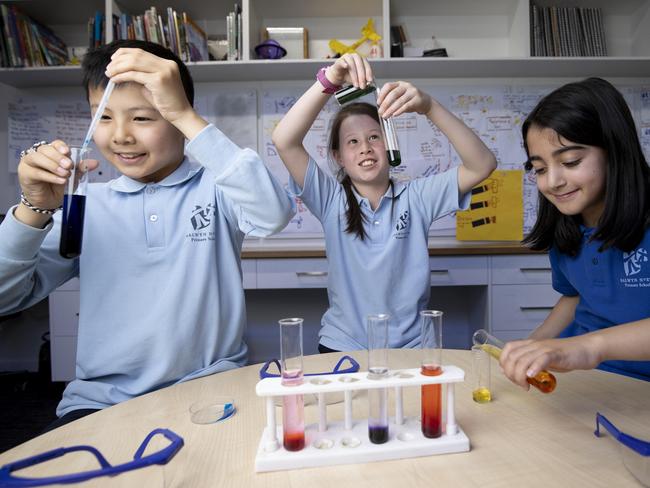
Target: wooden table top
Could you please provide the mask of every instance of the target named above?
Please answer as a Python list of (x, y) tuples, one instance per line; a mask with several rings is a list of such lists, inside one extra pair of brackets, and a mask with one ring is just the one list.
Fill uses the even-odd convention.
[[(444, 350), (442, 363), (458, 365), (467, 372), (466, 381), (456, 385), (456, 420), (470, 439), (471, 452), (360, 464), (344, 465), (256, 474), (254, 470), (255, 455), (266, 421), (264, 400), (254, 395), (260, 364), (213, 375), (163, 389), (101, 411), (31, 440), (0, 455), (0, 465), (58, 447), (89, 444), (99, 449), (110, 463), (118, 464), (130, 461), (136, 449), (151, 430), (159, 427), (170, 428), (184, 439), (185, 445), (166, 466), (153, 466), (122, 474), (113, 478), (97, 478), (78, 486), (171, 487), (378, 487), (538, 487), (563, 486), (616, 487), (639, 486), (620, 459), (618, 443), (608, 435), (598, 438), (594, 437), (595, 413), (600, 411), (624, 432), (650, 440), (650, 383), (596, 370), (559, 374), (556, 392), (546, 395), (532, 389), (528, 393), (506, 380), (492, 361), (492, 388), (494, 399), (490, 404), (476, 404), (473, 399), (470, 351)], [(189, 407), (195, 402), (209, 400), (217, 394), (234, 397), (238, 413), (218, 424), (196, 425), (190, 421)], [(45, 476), (97, 468), (95, 460), (86, 454), (69, 454), (63, 458), (19, 472), (24, 476)], [(395, 350), (390, 353), (391, 369), (419, 367), (418, 350)], [(332, 369), (340, 353), (305, 357), (306, 373)], [(404, 388), (404, 414), (409, 417), (419, 417), (419, 388)], [(354, 419), (364, 419), (367, 415), (365, 392), (360, 392), (353, 401)], [(328, 419), (343, 419), (342, 402), (328, 407)], [(318, 414), (316, 405), (307, 405), (305, 414), (307, 423), (317, 422)], [(366, 352), (358, 351), (352, 354), (365, 367)], [(278, 407), (275, 417), (281, 422), (281, 412)]]

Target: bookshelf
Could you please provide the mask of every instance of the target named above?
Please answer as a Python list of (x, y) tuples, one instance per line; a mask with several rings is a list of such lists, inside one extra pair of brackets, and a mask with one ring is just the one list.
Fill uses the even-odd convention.
[[(328, 62), (324, 59), (330, 37), (349, 44), (360, 37), (360, 30), (369, 18), (374, 19), (376, 30), (382, 35), (384, 58), (372, 60), (378, 78), (537, 78), (598, 76), (635, 78), (650, 76), (650, 0), (485, 0), (481, 2), (466, 0), (332, 0), (325, 2), (290, 0), (242, 0), (244, 60), (188, 63), (196, 82), (274, 81), (312, 78), (317, 68)], [(16, 3), (24, 12), (51, 27), (70, 46), (81, 46), (87, 43), (87, 20), (99, 9), (109, 17), (115, 12), (140, 13), (153, 5), (162, 10), (169, 6), (189, 13), (195, 21), (211, 35), (225, 33), (225, 16), (233, 7), (233, 1), (170, 0), (163, 2), (147, 0), (90, 0), (83, 2), (72, 0), (23, 0)], [(609, 57), (530, 57), (530, 14), (532, 2), (540, 6), (573, 6), (602, 9)], [(304, 27), (308, 29), (310, 60), (254, 60), (253, 48), (260, 42), (263, 27)], [(66, 66), (39, 68), (0, 68), (0, 82), (17, 88), (40, 86), (77, 86), (81, 78), (79, 67)], [(402, 24), (413, 49), (424, 49), (434, 34), (440, 46), (447, 49), (450, 58), (390, 58), (390, 27), (394, 24)]]

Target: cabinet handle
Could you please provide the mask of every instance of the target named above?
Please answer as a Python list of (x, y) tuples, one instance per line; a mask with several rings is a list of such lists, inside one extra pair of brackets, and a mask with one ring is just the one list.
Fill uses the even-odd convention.
[(542, 267), (538, 268), (534, 267), (523, 267), (525, 268), (520, 268), (520, 271), (525, 272), (550, 272), (552, 268), (546, 267)]
[(551, 310), (555, 307), (551, 306), (520, 306), (520, 310), (525, 311), (538, 311)]
[(449, 272), (449, 270), (445, 269), (433, 269), (429, 272), (431, 272), (431, 274), (448, 274)]
[(296, 272), (297, 277), (322, 277), (327, 276), (328, 273), (325, 271), (299, 271), (301, 272)]

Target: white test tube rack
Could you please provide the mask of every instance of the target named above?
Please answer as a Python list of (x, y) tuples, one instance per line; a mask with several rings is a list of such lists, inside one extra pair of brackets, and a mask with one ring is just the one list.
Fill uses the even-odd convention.
[[(392, 371), (383, 379), (368, 379), (368, 372), (305, 376), (303, 385), (293, 386), (283, 386), (279, 377), (265, 378), (256, 384), (256, 394), (266, 399), (266, 426), (259, 444), (255, 462), (255, 472), (263, 472), (342, 464), (352, 464), (469, 451), (470, 447), (469, 439), (455, 421), (454, 383), (464, 381), (465, 374), (463, 370), (453, 365), (444, 365), (442, 374), (437, 376), (422, 376), (419, 368)], [(420, 418), (405, 418), (403, 412), (402, 391), (403, 387), (414, 387), (431, 384), (446, 384), (446, 421), (443, 433), (439, 438), (425, 438), (421, 431)], [(319, 423), (305, 426), (305, 447), (299, 451), (286, 451), (282, 445), (283, 432), (281, 425), (276, 425), (276, 412), (275, 397), (298, 394), (318, 396)], [(389, 440), (382, 444), (374, 444), (369, 440), (367, 419), (352, 419), (352, 391), (366, 389), (395, 388), (395, 416), (389, 420)], [(325, 394), (344, 392), (344, 422), (328, 422)]]

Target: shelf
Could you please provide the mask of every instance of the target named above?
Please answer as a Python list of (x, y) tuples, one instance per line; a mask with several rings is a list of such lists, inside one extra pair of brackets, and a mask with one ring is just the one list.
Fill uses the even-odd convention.
[[(431, 78), (536, 78), (562, 77), (575, 78), (594, 76), (609, 78), (618, 77), (650, 77), (650, 57), (590, 58), (569, 58), (541, 57), (531, 58), (467, 59), (457, 58), (407, 58), (372, 60), (371, 63), (376, 77), (380, 80)], [(266, 81), (311, 80), (320, 67), (333, 61), (311, 59), (286, 61), (269, 60), (208, 62), (188, 63), (195, 82), (255, 82)], [(17, 88), (67, 86), (79, 86), (81, 82), (81, 69), (76, 66), (63, 66), (40, 68), (0, 68), (0, 82)]]

